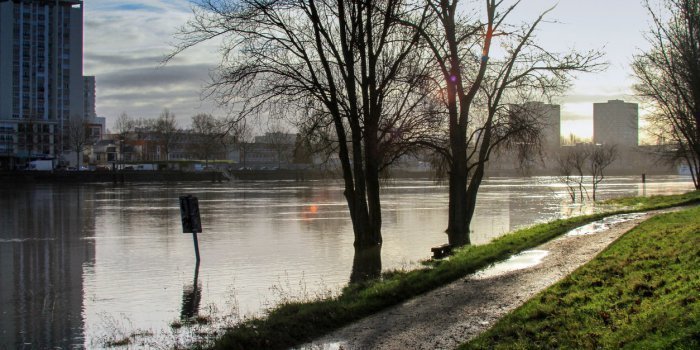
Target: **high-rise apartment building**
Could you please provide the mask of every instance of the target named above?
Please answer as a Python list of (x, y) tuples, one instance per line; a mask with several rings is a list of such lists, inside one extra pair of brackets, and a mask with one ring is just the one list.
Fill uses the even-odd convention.
[(82, 1), (72, 0), (0, 0), (0, 164), (6, 168), (8, 163), (40, 157), (59, 157), (65, 150), (65, 130), (72, 118), (84, 118), (82, 61), (83, 51), (83, 14)]
[(542, 148), (547, 154), (552, 155), (558, 154), (561, 143), (561, 110), (560, 105), (552, 104), (548, 104), (541, 102), (527, 102), (516, 107), (523, 112), (532, 115), (540, 121), (543, 127), (541, 131)]
[(594, 103), (593, 122), (593, 142), (596, 144), (602, 144), (617, 145), (624, 148), (638, 147), (638, 105), (635, 103), (627, 103), (621, 100), (610, 100), (606, 103)]
[(96, 112), (96, 83), (95, 76), (83, 76), (83, 85), (84, 112), (84, 119), (87, 120), (93, 119), (97, 117)]

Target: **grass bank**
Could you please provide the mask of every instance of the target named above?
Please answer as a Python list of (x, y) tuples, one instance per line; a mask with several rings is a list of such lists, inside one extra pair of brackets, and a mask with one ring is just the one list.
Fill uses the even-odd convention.
[(294, 302), (282, 304), (271, 310), (266, 317), (248, 319), (228, 330), (210, 346), (214, 349), (281, 349), (304, 343), (338, 328), (408, 299), (449, 283), (523, 250), (534, 247), (565, 233), (572, 229), (613, 214), (642, 211), (700, 202), (700, 192), (696, 191), (685, 195), (641, 198), (631, 202), (606, 202), (613, 207), (609, 212), (554, 221), (519, 230), (501, 237), (486, 245), (472, 246), (457, 250), (454, 256), (431, 267), (417, 270), (385, 273), (381, 279), (366, 283), (346, 287), (339, 296), (333, 298), (304, 302)]
[(622, 237), (593, 260), (563, 280), (538, 295), (497, 323), (492, 329), (465, 345), (460, 349), (539, 349), (543, 348), (610, 349), (626, 348), (645, 349), (700, 349), (700, 207), (679, 212), (661, 215), (644, 222)]

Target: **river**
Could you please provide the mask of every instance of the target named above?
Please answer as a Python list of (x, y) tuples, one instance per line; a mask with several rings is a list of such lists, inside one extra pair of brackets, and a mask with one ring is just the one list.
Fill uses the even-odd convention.
[[(198, 315), (220, 325), (263, 310), (281, 301), (335, 293), (348, 282), (353, 264), (353, 236), (340, 181), (261, 181), (217, 184), (205, 183), (158, 183), (62, 185), (54, 184), (0, 185), (0, 348), (43, 348), (57, 346), (67, 348), (100, 348), (121, 337), (133, 335), (133, 341), (170, 341), (188, 337), (179, 324)], [(384, 242), (381, 253), (382, 270), (415, 267), (419, 261), (430, 257), (430, 247), (446, 243), (447, 187), (426, 179), (386, 181), (382, 192)], [(592, 207), (571, 204), (564, 186), (549, 177), (527, 178), (490, 178), (483, 183), (472, 228), (472, 243), (481, 244), (514, 229), (550, 219), (590, 212)], [(633, 195), (679, 193), (692, 190), (691, 178), (672, 176), (648, 177), (644, 186), (637, 177), (609, 177), (603, 182), (598, 199)], [(187, 193), (199, 197), (203, 232), (198, 235), (202, 262), (196, 270), (192, 235), (182, 233), (178, 197)]]

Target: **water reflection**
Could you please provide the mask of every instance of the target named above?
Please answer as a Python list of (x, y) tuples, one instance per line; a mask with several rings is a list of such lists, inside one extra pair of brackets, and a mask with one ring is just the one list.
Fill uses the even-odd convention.
[(180, 316), (181, 321), (187, 321), (197, 317), (199, 314), (199, 310), (202, 294), (201, 285), (198, 280), (200, 262), (198, 260), (195, 265), (194, 276), (193, 281), (191, 285), (186, 285), (183, 287), (182, 304)]
[(350, 283), (358, 283), (363, 282), (380, 277), (382, 268), (381, 257), (381, 244), (374, 247), (364, 248), (357, 248), (355, 251), (350, 279)]
[[(0, 349), (21, 347), (26, 342), (29, 348), (68, 347), (100, 348), (105, 344), (99, 340), (106, 334), (148, 330), (156, 334), (171, 331), (169, 324), (183, 318), (202, 316), (205, 311), (215, 309), (225, 312), (238, 305), (241, 315), (260, 312), (278, 300), (339, 290), (346, 282), (379, 276), (382, 269), (409, 268), (430, 257), (430, 248), (446, 242), (445, 230), (447, 203), (446, 188), (427, 180), (396, 180), (382, 188), (384, 245), (372, 251), (356, 252), (342, 184), (334, 181), (308, 182), (255, 182), (220, 184), (145, 184), (65, 186), (0, 186)], [(535, 222), (592, 211), (591, 207), (569, 204), (564, 186), (546, 178), (496, 178), (485, 181), (478, 198), (476, 214), (472, 226), (474, 244), (482, 244), (510, 230)], [(185, 192), (199, 197), (203, 231), (199, 236), (202, 265), (193, 272), (192, 237), (181, 232), (178, 197)], [(638, 178), (606, 178), (600, 199), (626, 195), (637, 195), (646, 191)], [(677, 193), (692, 189), (690, 180), (673, 177), (647, 179), (646, 194)]]
[(83, 342), (84, 324), (82, 316), (84, 267), (93, 264), (95, 257), (95, 247), (93, 242), (82, 240), (82, 231), (94, 229), (93, 207), (88, 201), (95, 193), (88, 188), (72, 187), (33, 186), (9, 189), (0, 187), (0, 214), (2, 225), (0, 238), (0, 348), (31, 348), (70, 347)]

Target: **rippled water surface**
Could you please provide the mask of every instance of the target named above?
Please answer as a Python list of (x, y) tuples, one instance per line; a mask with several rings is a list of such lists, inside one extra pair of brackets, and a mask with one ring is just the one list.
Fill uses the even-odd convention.
[[(316, 295), (337, 290), (349, 280), (353, 261), (353, 234), (339, 181), (293, 182), (260, 182), (100, 185), (0, 185), (0, 348), (101, 347), (122, 335), (177, 336), (179, 320), (199, 315), (255, 314), (282, 299)], [(430, 247), (446, 243), (445, 227), (447, 215), (446, 187), (427, 180), (397, 180), (385, 184), (383, 195), (383, 228), (382, 269), (409, 268), (430, 256)], [(589, 212), (591, 208), (571, 204), (563, 186), (548, 178), (493, 178), (485, 182), (479, 196), (472, 237), (474, 244), (484, 243), (512, 229), (555, 218)], [(604, 181), (599, 198), (633, 195), (685, 192), (692, 189), (691, 179), (679, 177), (651, 177), (644, 188), (636, 178), (614, 177)], [(198, 235), (202, 261), (196, 272), (192, 236), (181, 232), (178, 196), (189, 193), (199, 198), (204, 232)]]

